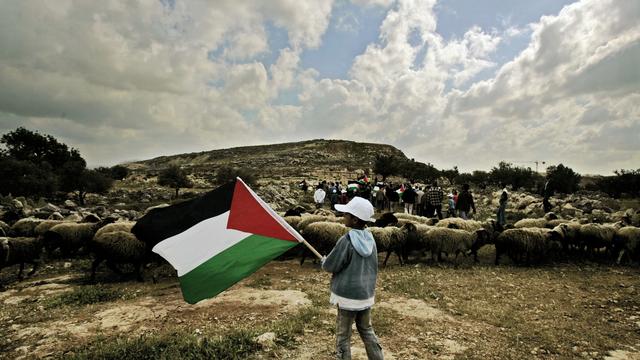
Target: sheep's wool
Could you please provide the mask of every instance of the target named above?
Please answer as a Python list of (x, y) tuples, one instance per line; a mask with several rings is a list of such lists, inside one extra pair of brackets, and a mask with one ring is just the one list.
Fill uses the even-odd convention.
[[(173, 235), (158, 243), (152, 250), (162, 256), (177, 270), (184, 298), (187, 302), (194, 303), (214, 296), (251, 274), (271, 260), (304, 240), (297, 232), (280, 217), (241, 180), (237, 179), (234, 183), (224, 185), (187, 205), (181, 204), (174, 209), (167, 208), (160, 214), (174, 220), (177, 228)], [(156, 221), (161, 219), (159, 213), (150, 212), (146, 217), (157, 217)], [(153, 224), (154, 218), (147, 223)]]

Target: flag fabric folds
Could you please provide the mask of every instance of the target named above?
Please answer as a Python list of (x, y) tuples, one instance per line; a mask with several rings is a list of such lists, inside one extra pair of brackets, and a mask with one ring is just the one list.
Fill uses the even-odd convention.
[(185, 302), (193, 303), (215, 296), (237, 282), (248, 276), (273, 259), (305, 240), (247, 186), (239, 177), (232, 183), (224, 185), (187, 204), (177, 204), (175, 209), (165, 208), (157, 213), (151, 212), (139, 220), (151, 227), (156, 223), (162, 230), (160, 236), (166, 236), (153, 247), (152, 251), (157, 253), (167, 260), (177, 271)]

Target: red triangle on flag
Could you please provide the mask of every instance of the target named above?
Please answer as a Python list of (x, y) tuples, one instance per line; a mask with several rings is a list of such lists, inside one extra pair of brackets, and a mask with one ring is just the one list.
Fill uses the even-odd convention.
[(299, 241), (273, 217), (256, 199), (242, 181), (237, 181), (235, 187), (231, 205), (229, 218), (227, 224), (227, 228), (232, 229), (267, 237), (290, 241), (298, 242)]

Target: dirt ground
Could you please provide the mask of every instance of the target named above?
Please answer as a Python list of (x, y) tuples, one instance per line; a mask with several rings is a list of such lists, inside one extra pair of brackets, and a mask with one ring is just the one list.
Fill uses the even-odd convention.
[[(418, 262), (400, 267), (395, 261), (380, 270), (373, 324), (383, 346), (386, 359), (640, 359), (640, 269), (636, 266), (621, 267), (595, 263), (568, 263), (518, 267), (509, 265), (491, 266), (491, 249), (483, 249), (480, 264), (475, 264), (469, 259), (451, 259), (445, 263)], [(21, 359), (72, 356), (79, 347), (87, 350), (115, 338), (128, 339), (179, 333), (197, 338), (222, 336), (235, 329), (257, 329), (268, 340), (272, 328), (285, 326), (305, 311), (313, 311), (311, 318), (288, 343), (265, 341), (261, 349), (247, 358), (308, 359), (331, 359), (333, 355), (335, 310), (328, 302), (330, 276), (308, 261), (301, 267), (296, 260), (274, 261), (215, 298), (191, 306), (183, 301), (177, 279), (171, 276), (162, 277), (158, 283), (119, 280), (104, 267), (97, 278), (104, 288), (120, 294), (120, 298), (83, 305), (51, 305), (51, 299), (85, 286), (89, 261), (85, 260), (61, 260), (49, 263), (33, 277), (19, 282), (15, 277), (16, 267), (1, 270), (0, 281), (7, 286), (0, 293), (0, 358)], [(356, 332), (351, 340), (354, 359), (367, 359), (362, 344)]]

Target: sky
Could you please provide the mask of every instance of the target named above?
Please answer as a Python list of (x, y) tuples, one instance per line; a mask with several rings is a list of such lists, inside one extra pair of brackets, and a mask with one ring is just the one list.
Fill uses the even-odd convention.
[(563, 164), (582, 174), (612, 175), (615, 169), (640, 169), (640, 0), (423, 0), (268, 0), (143, 0), (137, 1), (23, 0), (0, 2), (0, 135), (22, 127), (52, 136), (78, 150), (91, 166), (106, 166), (165, 155), (315, 139), (341, 139), (394, 145), (412, 159), (448, 169), (457, 166), (462, 171), (489, 170), (503, 160), (525, 168)]

